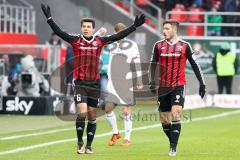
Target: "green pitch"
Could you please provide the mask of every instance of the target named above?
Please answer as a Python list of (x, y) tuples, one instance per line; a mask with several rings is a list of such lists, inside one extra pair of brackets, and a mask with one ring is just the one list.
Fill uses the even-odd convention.
[[(184, 111), (182, 130), (178, 150), (178, 155), (172, 159), (168, 155), (169, 148), (167, 139), (163, 132), (159, 122), (159, 118), (155, 108), (150, 105), (139, 105), (134, 108), (133, 114), (134, 118), (133, 121), (132, 144), (128, 147), (121, 147), (121, 140), (114, 146), (108, 146), (107, 143), (111, 136), (110, 129), (104, 116), (98, 119), (96, 137), (93, 145), (94, 155), (80, 155), (76, 154), (76, 139), (73, 121), (64, 121), (60, 120), (55, 116), (14, 116), (0, 115), (0, 160), (76, 160), (80, 159), (93, 160), (150, 160), (160, 159), (164, 160), (168, 159), (185, 160), (236, 160), (240, 159), (240, 140), (239, 136), (240, 130), (240, 110), (210, 108), (200, 109), (189, 111)], [(123, 129), (123, 120), (120, 113), (120, 109), (116, 109), (119, 127), (119, 129)]]

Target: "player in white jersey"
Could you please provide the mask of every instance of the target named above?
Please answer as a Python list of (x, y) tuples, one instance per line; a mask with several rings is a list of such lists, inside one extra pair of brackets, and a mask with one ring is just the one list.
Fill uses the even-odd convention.
[[(119, 106), (123, 106), (123, 116), (125, 131), (125, 136), (122, 143), (123, 146), (128, 146), (130, 143), (130, 139), (132, 128), (131, 108), (128, 106), (134, 106), (135, 102), (133, 91), (134, 90), (133, 83), (134, 73), (136, 78), (136, 89), (140, 89), (143, 87), (141, 78), (141, 72), (140, 57), (139, 50), (137, 45), (134, 41), (127, 39), (123, 39), (123, 40), (113, 43), (109, 45), (110, 55), (109, 61), (108, 76), (107, 93), (105, 97), (105, 111), (107, 115), (107, 119), (109, 123), (113, 130), (113, 135), (108, 144), (111, 146), (115, 144), (117, 140), (121, 138), (117, 125), (116, 117), (113, 111), (114, 107), (118, 105)], [(126, 28), (125, 24), (119, 23), (114, 26), (115, 32), (118, 32)], [(136, 72), (132, 72), (134, 69)], [(135, 64), (135, 66), (131, 64)]]

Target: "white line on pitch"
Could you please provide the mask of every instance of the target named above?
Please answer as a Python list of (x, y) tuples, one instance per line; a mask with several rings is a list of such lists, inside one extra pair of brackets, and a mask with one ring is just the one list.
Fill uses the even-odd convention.
[(17, 135), (5, 137), (0, 138), (0, 140), (6, 140), (17, 139), (27, 137), (33, 136), (37, 136), (42, 135), (55, 133), (65, 131), (73, 130), (75, 128), (67, 128), (63, 129), (58, 129), (47, 131), (37, 133), (33, 133), (21, 135)]
[[(36, 133), (31, 133), (18, 135), (14, 135), (5, 137), (0, 137), (0, 141), (7, 140), (17, 139), (33, 136), (37, 136), (42, 135), (55, 133), (60, 132), (72, 130), (76, 129), (74, 128), (64, 128), (62, 129), (55, 129), (47, 131), (40, 132)], [(103, 119), (104, 118), (100, 118), (99, 120), (98, 118), (98, 121), (102, 121)]]
[[(66, 139), (55, 141), (39, 144), (23, 147), (21, 147), (11, 150), (4, 151), (0, 152), (0, 155), (4, 155), (8, 154), (17, 153), (23, 151), (31, 150), (37, 148), (43, 147), (56, 144), (68, 142), (76, 141), (76, 138), (72, 138), (70, 139)], [(231, 115), (239, 114), (240, 112), (240, 110), (236, 110), (238, 111), (234, 111), (218, 114), (205, 117), (200, 117), (192, 119), (192, 122), (208, 120), (211, 119), (219, 118), (224, 117)], [(155, 124), (155, 125), (139, 127), (137, 128), (133, 128), (133, 131), (143, 130), (151, 128), (156, 128), (161, 126), (161, 124)], [(106, 132), (108, 133), (99, 134), (94, 137), (102, 137), (107, 136), (112, 134), (112, 132)], [(191, 121), (187, 122), (184, 123), (187, 123), (191, 122)], [(123, 130), (119, 131), (122, 132), (123, 132)], [(86, 138), (85, 136), (84, 139)]]

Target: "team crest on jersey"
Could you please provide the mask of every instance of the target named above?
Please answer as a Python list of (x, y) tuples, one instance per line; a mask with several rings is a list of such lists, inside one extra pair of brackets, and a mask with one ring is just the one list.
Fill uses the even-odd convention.
[(177, 46), (178, 51), (182, 51), (183, 47), (184, 46)]
[(93, 41), (92, 44), (92, 45), (96, 47), (98, 45), (97, 41)]

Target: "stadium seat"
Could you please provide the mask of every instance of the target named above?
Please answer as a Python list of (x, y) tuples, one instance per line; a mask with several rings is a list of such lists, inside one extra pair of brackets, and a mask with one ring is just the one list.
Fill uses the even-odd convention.
[(141, 6), (147, 6), (148, 4), (149, 3), (145, 0), (137, 0), (135, 1), (136, 5)]
[[(188, 19), (190, 23), (191, 22), (203, 22), (204, 20), (204, 15), (202, 14), (190, 14)], [(191, 8), (190, 11), (193, 12), (197, 12), (195, 13), (199, 12), (198, 13), (204, 12), (204, 9), (200, 8)]]
[(204, 34), (204, 28), (201, 26), (191, 25), (193, 26), (187, 26), (187, 36), (203, 36)]
[(150, 19), (146, 19), (145, 21), (145, 25), (146, 24), (155, 29), (156, 29), (156, 24), (151, 21)]
[(119, 2), (115, 2), (115, 5), (121, 8), (122, 8), (124, 7), (124, 3), (120, 1)]
[[(174, 13), (176, 14), (172, 14), (171, 13), (170, 18), (176, 20), (180, 22), (184, 22), (187, 21), (187, 15), (185, 14), (178, 14)], [(187, 11), (183, 8), (179, 7), (176, 6), (176, 7), (171, 10), (171, 11), (178, 12), (182, 12)]]
[(125, 10), (125, 11), (130, 12), (130, 8), (123, 3), (124, 2), (118, 1), (120, 2), (115, 2), (115, 5)]

